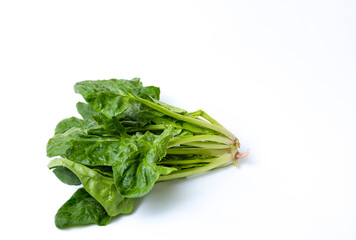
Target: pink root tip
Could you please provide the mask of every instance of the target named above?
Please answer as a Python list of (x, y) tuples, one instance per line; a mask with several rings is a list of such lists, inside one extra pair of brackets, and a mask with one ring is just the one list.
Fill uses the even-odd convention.
[(243, 153), (236, 153), (235, 158), (239, 159), (242, 158), (246, 157), (249, 153), (247, 152)]

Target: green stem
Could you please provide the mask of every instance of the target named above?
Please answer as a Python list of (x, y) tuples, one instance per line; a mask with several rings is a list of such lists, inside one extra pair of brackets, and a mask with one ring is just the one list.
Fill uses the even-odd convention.
[(209, 129), (213, 130), (222, 134), (228, 137), (233, 140), (236, 138), (232, 133), (223, 127), (195, 118), (186, 115), (182, 115), (171, 111), (157, 104), (141, 98), (135, 96), (135, 99), (140, 102), (153, 109), (163, 113), (178, 120), (184, 121), (190, 123)]
[(234, 143), (229, 139), (225, 137), (214, 135), (199, 135), (197, 136), (191, 136), (178, 139), (172, 139), (169, 143), (168, 147), (178, 146), (182, 144), (191, 143), (189, 142), (206, 141), (211, 141), (228, 145), (230, 145)]
[(231, 147), (232, 146), (223, 144), (208, 142), (190, 142), (192, 143), (188, 143), (184, 144), (184, 146), (195, 147), (209, 149), (231, 149)]
[(220, 123), (213, 118), (205, 112), (202, 110), (199, 110), (189, 113), (189, 115), (194, 116), (200, 116), (204, 118), (213, 124), (223, 127)]
[(230, 152), (230, 149), (213, 149), (195, 148), (169, 148), (171, 149), (167, 149), (167, 154), (178, 155), (186, 155), (184, 154), (193, 155), (202, 155), (219, 156), (225, 153)]
[(212, 169), (217, 168), (223, 165), (228, 165), (233, 163), (232, 156), (230, 153), (225, 153), (214, 161), (206, 165), (201, 167), (197, 167), (192, 169), (188, 169), (177, 172), (174, 172), (168, 175), (164, 175), (159, 177), (158, 181), (163, 181), (181, 178), (201, 173), (208, 171)]
[(187, 164), (204, 163), (209, 163), (214, 161), (218, 158), (210, 158), (208, 159), (195, 159), (179, 160), (168, 160), (159, 162), (159, 164), (174, 165), (183, 165)]

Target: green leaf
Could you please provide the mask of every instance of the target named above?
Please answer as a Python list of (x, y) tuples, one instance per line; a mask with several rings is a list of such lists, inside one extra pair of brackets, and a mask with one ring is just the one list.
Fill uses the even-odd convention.
[(81, 102), (78, 102), (76, 105), (77, 110), (80, 115), (81, 115), (84, 120), (88, 119), (92, 119), (94, 115), (98, 114), (97, 113), (89, 104)]
[(129, 101), (134, 93), (137, 93), (138, 90), (142, 85), (139, 80), (134, 79), (130, 81), (121, 79), (120, 80), (114, 79), (108, 80), (86, 81), (79, 82), (75, 84), (74, 88), (76, 92), (81, 94), (84, 98), (92, 107), (96, 111), (102, 113), (109, 118), (116, 116), (123, 115), (123, 112), (127, 109), (129, 105)]
[(91, 169), (96, 171), (102, 175), (113, 178), (113, 174), (112, 167), (110, 166), (95, 166), (93, 167), (89, 166), (90, 169), (91, 167)]
[[(94, 119), (97, 123), (97, 125), (103, 126), (106, 132), (112, 135), (118, 135), (118, 132), (122, 133), (125, 127), (141, 128), (146, 125), (150, 124), (155, 119), (164, 117), (164, 114), (154, 110), (137, 100), (156, 101), (163, 105), (165, 104), (158, 100), (160, 92), (159, 88), (153, 86), (143, 87), (139, 79), (128, 80), (118, 79), (111, 79), (109, 80), (85, 81), (80, 82), (75, 85), (75, 91), (83, 96), (85, 100), (89, 103), (90, 107), (84, 103), (78, 103), (77, 106), (78, 112), (82, 115), (84, 119)], [(166, 106), (169, 106), (172, 110), (180, 112), (185, 111), (166, 104)], [(104, 114), (104, 118), (99, 114)], [(108, 120), (104, 120), (105, 116)]]
[(154, 184), (158, 179), (160, 175), (165, 175), (170, 173), (176, 169), (174, 168), (161, 166), (157, 166), (157, 163), (165, 156), (169, 140), (172, 135), (174, 130), (173, 126), (169, 126), (162, 134), (157, 136), (147, 131), (143, 136), (138, 134), (134, 136), (128, 141), (122, 142), (121, 149), (119, 152), (119, 156), (114, 163), (113, 168), (114, 177), (117, 188), (123, 196), (130, 198), (134, 198), (141, 197), (148, 193), (153, 188)]
[(145, 99), (152, 99), (159, 100), (160, 96), (160, 89), (158, 87), (152, 86), (146, 86), (148, 87), (143, 87), (140, 89), (139, 96)]
[(100, 125), (106, 131), (105, 135), (112, 136), (123, 136), (123, 137), (127, 136), (124, 126), (121, 124), (120, 120), (116, 117), (114, 117), (110, 119), (105, 116), (102, 114), (98, 114), (93, 117), (99, 126)]
[(118, 204), (117, 208), (120, 209), (120, 213), (123, 214), (127, 214), (131, 213), (134, 208), (135, 200), (134, 198), (125, 198)]
[(71, 185), (80, 185), (81, 183), (81, 182), (77, 176), (71, 171), (67, 168), (62, 166), (57, 166), (53, 171), (53, 172), (57, 177), (59, 180), (66, 184)]
[(64, 133), (55, 135), (54, 137), (50, 139), (47, 145), (47, 156), (52, 157), (58, 156), (65, 157), (73, 161), (90, 166), (108, 166), (112, 165), (112, 161), (118, 153), (117, 152), (120, 146), (120, 139), (111, 137), (103, 137), (95, 135), (90, 135), (85, 132), (87, 131), (77, 128), (73, 128)]
[(55, 134), (60, 134), (64, 133), (70, 129), (74, 127), (82, 129), (84, 128), (84, 121), (75, 117), (71, 117), (63, 120), (58, 123), (55, 129)]
[(125, 117), (125, 111), (132, 106), (132, 103), (135, 99), (137, 97), (151, 101), (153, 99), (159, 100), (159, 88), (151, 86), (147, 87), (143, 87), (141, 82), (139, 78), (135, 78), (131, 80), (117, 79), (104, 80), (88, 81), (84, 81), (76, 83), (74, 87), (75, 91), (83, 96), (87, 103), (89, 103), (94, 110), (103, 114), (110, 119), (116, 116), (120, 118)]
[(69, 160), (64, 158), (56, 158), (51, 161), (48, 166), (50, 169), (55, 167), (62, 166), (66, 167), (70, 170), (79, 178), (82, 183), (85, 190), (101, 204), (110, 216), (115, 216), (121, 213), (128, 213), (133, 210), (134, 204), (133, 199), (129, 200), (130, 199), (124, 200), (123, 196), (119, 192), (116, 188), (113, 178), (107, 177), (102, 175), (96, 171), (87, 167), (83, 165)]
[(78, 225), (97, 224), (101, 226), (108, 224), (111, 218), (107, 213), (100, 203), (87, 192), (84, 188), (81, 188), (76, 191), (68, 201), (62, 206), (60, 208), (55, 216), (55, 225), (59, 228), (63, 228)]
[(128, 106), (122, 118), (114, 117), (110, 119), (103, 114), (95, 111), (89, 104), (78, 102), (77, 105), (77, 109), (80, 115), (83, 117), (85, 125), (84, 129), (87, 129), (89, 134), (102, 135), (111, 135), (124, 136), (126, 132), (124, 127), (130, 126), (141, 127), (149, 123), (151, 121), (147, 119), (143, 114), (148, 111), (147, 108), (143, 109), (140, 103), (135, 102)]
[(79, 128), (74, 127), (70, 129), (63, 133), (57, 134), (48, 141), (47, 146), (47, 156), (49, 157), (60, 156), (64, 156), (65, 155), (67, 150), (71, 147), (72, 143), (76, 138), (80, 138), (83, 134), (84, 135), (83, 131)]
[(88, 104), (80, 102), (78, 102), (76, 106), (77, 106), (78, 113), (83, 117), (84, 127), (81, 129), (87, 130), (88, 134), (107, 136), (119, 135), (123, 135), (125, 134), (125, 130), (121, 123), (117, 118), (110, 119), (105, 116), (104, 114), (97, 112)]

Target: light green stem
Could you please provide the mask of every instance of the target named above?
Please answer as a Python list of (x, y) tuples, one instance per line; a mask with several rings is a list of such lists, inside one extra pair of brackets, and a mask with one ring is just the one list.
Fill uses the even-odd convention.
[(225, 153), (230, 152), (230, 149), (213, 149), (195, 148), (169, 148), (171, 149), (167, 149), (167, 154), (178, 155), (202, 155), (219, 156)]
[(207, 122), (206, 121), (191, 117), (191, 116), (184, 115), (173, 112), (165, 108), (164, 107), (149, 101), (135, 96), (135, 99), (140, 102), (153, 109), (163, 113), (178, 120), (179, 120), (193, 124), (209, 129), (213, 130), (222, 134), (228, 137), (233, 140), (236, 138), (231, 132), (224, 128), (224, 127)]
[(211, 141), (228, 145), (230, 145), (234, 143), (229, 139), (225, 137), (214, 135), (198, 135), (196, 136), (192, 136), (176, 139), (172, 139), (169, 143), (168, 147), (178, 146), (182, 144), (185, 144), (190, 142), (205, 141)]
[(192, 143), (188, 143), (184, 144), (184, 146), (195, 147), (209, 149), (231, 149), (231, 146), (229, 145), (222, 144), (218, 143), (206, 142), (190, 142)]
[(199, 110), (189, 113), (189, 115), (194, 116), (200, 116), (204, 118), (210, 122), (216, 125), (223, 127), (220, 123), (205, 112), (202, 110)]
[(183, 170), (179, 172), (174, 172), (168, 175), (164, 175), (159, 177), (158, 181), (163, 181), (181, 178), (205, 172), (215, 168), (217, 168), (223, 165), (228, 165), (233, 163), (232, 156), (230, 153), (226, 153), (221, 156), (214, 161), (204, 166), (200, 167), (195, 167), (197, 168)]
[(208, 159), (195, 159), (177, 160), (168, 160), (159, 162), (159, 164), (176, 165), (184, 165), (188, 164), (205, 163), (209, 163), (214, 161), (218, 158), (210, 158)]

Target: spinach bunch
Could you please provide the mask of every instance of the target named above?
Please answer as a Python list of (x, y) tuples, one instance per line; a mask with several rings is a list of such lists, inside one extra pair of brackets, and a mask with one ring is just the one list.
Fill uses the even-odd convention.
[(75, 92), (81, 94), (87, 103), (78, 102), (76, 106), (78, 111), (82, 118), (72, 117), (60, 121), (56, 126), (54, 136), (47, 142), (47, 157), (57, 157), (50, 161), (48, 166), (62, 183), (81, 186), (73, 195), (58, 211), (55, 217), (55, 223), (58, 228), (64, 228), (70, 226), (91, 224), (106, 225), (115, 215), (132, 213), (135, 198), (143, 197), (150, 192), (156, 182), (181, 178), (200, 173), (216, 168), (236, 164), (238, 159), (247, 155), (238, 153), (239, 141), (235, 136), (202, 110), (191, 112), (169, 105), (159, 100), (160, 88), (152, 86), (144, 87), (137, 77), (131, 80), (117, 79), (77, 82), (74, 87)]

